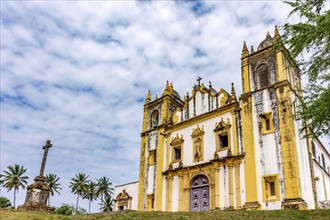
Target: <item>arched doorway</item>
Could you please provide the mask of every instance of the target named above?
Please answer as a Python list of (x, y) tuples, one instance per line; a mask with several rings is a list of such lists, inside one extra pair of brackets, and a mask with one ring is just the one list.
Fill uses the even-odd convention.
[(207, 177), (204, 175), (199, 175), (195, 177), (191, 183), (191, 195), (190, 210), (193, 211), (205, 211), (209, 210), (209, 185)]

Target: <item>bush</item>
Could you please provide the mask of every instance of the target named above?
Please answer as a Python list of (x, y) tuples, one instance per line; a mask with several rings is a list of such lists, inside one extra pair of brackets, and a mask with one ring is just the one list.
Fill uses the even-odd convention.
[(0, 197), (0, 208), (11, 208), (12, 205), (11, 204), (10, 200), (5, 197)]

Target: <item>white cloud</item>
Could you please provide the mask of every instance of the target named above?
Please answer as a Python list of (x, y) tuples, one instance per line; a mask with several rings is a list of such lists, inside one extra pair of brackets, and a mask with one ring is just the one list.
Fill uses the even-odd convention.
[[(198, 6), (192, 2), (156, 1), (149, 2), (115, 1), (90, 2), (56, 1), (27, 1), (23, 2), (1, 1), (1, 170), (16, 163), (28, 167), (29, 185), (38, 173), (42, 154), (42, 146), (47, 139), (52, 140), (54, 147), (50, 150), (45, 173), (54, 173), (60, 176), (63, 189), (60, 195), (51, 199), (52, 205), (59, 206), (63, 203), (74, 203), (76, 198), (68, 188), (70, 180), (77, 172), (84, 172), (94, 180), (103, 176), (108, 176), (114, 185), (137, 180), (139, 171), (140, 137), (143, 105), (148, 89), (152, 90), (152, 96), (161, 95), (167, 79), (171, 81), (182, 97), (191, 90), (197, 76), (202, 76), (205, 84), (211, 80), (216, 91), (222, 88), (229, 90), (231, 82), (235, 82), (237, 91), (241, 89), (240, 57), (244, 39), (256, 48), (265, 37), (267, 31), (273, 32), (275, 24), (282, 25), (285, 21), (289, 9), (280, 2), (244, 1), (207, 1)], [(17, 204), (23, 204), (25, 196), (25, 191), (20, 189)], [(12, 195), (2, 190), (2, 194), (12, 199)], [(97, 211), (97, 204), (93, 203), (93, 210)], [(82, 206), (87, 207), (87, 201), (82, 201)]]

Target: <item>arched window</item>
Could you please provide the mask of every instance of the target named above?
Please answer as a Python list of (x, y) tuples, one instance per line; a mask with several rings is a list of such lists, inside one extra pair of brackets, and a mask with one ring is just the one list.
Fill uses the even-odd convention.
[(266, 64), (262, 64), (257, 67), (256, 75), (256, 79), (258, 87), (258, 89), (268, 86), (270, 83), (269, 77), (269, 73), (268, 66)]
[(153, 112), (151, 116), (151, 129), (156, 128), (159, 124), (159, 114), (158, 110), (157, 110), (153, 111)]

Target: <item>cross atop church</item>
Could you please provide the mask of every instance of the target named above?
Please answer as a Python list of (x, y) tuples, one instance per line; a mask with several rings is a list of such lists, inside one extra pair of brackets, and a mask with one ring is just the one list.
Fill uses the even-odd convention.
[(200, 77), (197, 78), (198, 84), (199, 87), (200, 85), (200, 81), (203, 79)]
[(43, 176), (44, 174), (45, 167), (48, 151), (50, 147), (52, 147), (51, 141), (49, 139), (48, 141), (47, 139), (46, 144), (44, 147), (43, 145), (44, 153), (43, 157), (40, 171), (40, 175), (38, 176)]

